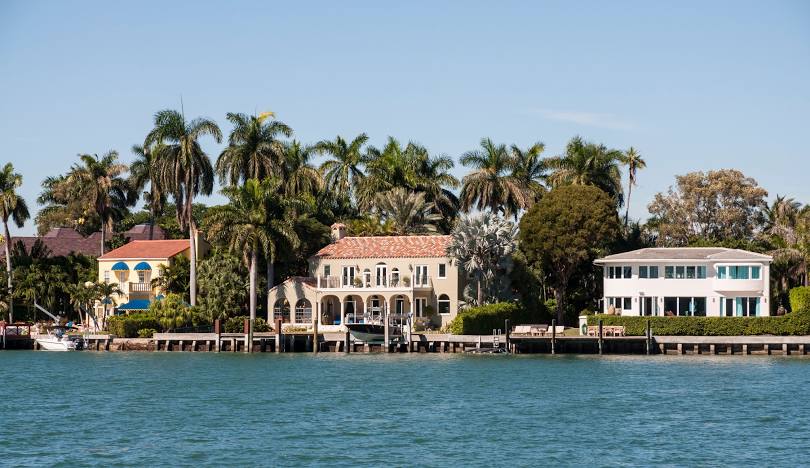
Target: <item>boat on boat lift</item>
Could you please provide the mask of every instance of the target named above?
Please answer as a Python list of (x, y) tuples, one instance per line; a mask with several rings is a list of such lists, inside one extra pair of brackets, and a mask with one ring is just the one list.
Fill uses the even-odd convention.
[(388, 320), (389, 328), (389, 340), (393, 341), (398, 340), (402, 337), (410, 318), (408, 314), (385, 314), (384, 312), (371, 311), (359, 317), (352, 314), (347, 314), (345, 326), (349, 331), (354, 340), (365, 343), (383, 343), (385, 340), (385, 321)]

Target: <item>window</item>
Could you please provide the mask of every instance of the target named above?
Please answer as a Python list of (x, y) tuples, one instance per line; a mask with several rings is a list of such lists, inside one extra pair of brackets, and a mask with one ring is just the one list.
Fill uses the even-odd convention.
[[(665, 266), (665, 278), (670, 279), (706, 279), (706, 266), (685, 265), (683, 266)], [(657, 277), (658, 267), (652, 267), (651, 265), (650, 269), (655, 269), (655, 277)]]
[(415, 298), (416, 317), (421, 317), (425, 316), (425, 314), (427, 306), (427, 298)]
[(672, 266), (666, 266), (665, 269), (665, 278), (670, 279), (674, 278), (674, 267)]
[(692, 266), (687, 266), (686, 269), (686, 278), (689, 279), (694, 279), (696, 276), (696, 267)]
[(444, 279), (445, 277), (446, 279), (446, 264), (442, 263), (438, 265), (438, 278)]
[(649, 266), (649, 278), (652, 279), (657, 279), (659, 276), (659, 267), (657, 266)]
[(343, 266), (343, 286), (352, 286), (354, 282), (356, 271), (354, 266)]
[(706, 316), (706, 306), (707, 302), (705, 297), (664, 297), (664, 303), (665, 315), (670, 316), (678, 315), (679, 316)]
[(295, 311), (295, 323), (308, 323), (312, 321), (312, 309), (311, 304), (308, 300), (304, 299), (300, 299), (296, 304)]
[(612, 266), (608, 268), (608, 278), (613, 279), (621, 279), (623, 278), (628, 279), (632, 277), (632, 267), (628, 266)]
[(323, 269), (323, 273), (325, 277), (327, 277), (331, 276), (331, 265), (324, 265)]
[(624, 298), (623, 299), (623, 310), (631, 310), (632, 308), (632, 302), (630, 297), (626, 297)]
[(727, 279), (727, 268), (724, 266), (718, 266), (717, 271), (717, 278), (720, 279)]
[(757, 266), (752, 266), (751, 269), (751, 279), (760, 279), (760, 275), (761, 267)]
[(698, 266), (697, 269), (697, 278), (700, 279), (705, 279), (706, 277), (706, 266)]
[(276, 301), (274, 308), (274, 321), (279, 319), (286, 323), (290, 322), (290, 304), (285, 298), (281, 298)]
[(138, 276), (138, 282), (142, 284), (146, 283), (147, 281), (146, 275), (146, 271), (139, 271), (137, 272)]
[(105, 283), (109, 283), (110, 281), (110, 271), (105, 271), (104, 274), (104, 281)]
[(445, 294), (441, 294), (438, 299), (438, 310), (439, 314), (450, 314), (450, 302), (449, 297)]
[(397, 268), (392, 268), (391, 272), (390, 285), (393, 287), (398, 287), (400, 284), (400, 276), (399, 269)]
[(685, 267), (683, 266), (676, 266), (675, 269), (675, 278), (678, 279), (683, 279), (685, 276)]
[(639, 278), (648, 278), (648, 267), (646, 266), (639, 266)]
[(733, 297), (731, 298), (725, 298), (720, 302), (721, 310), (721, 316), (725, 316), (730, 317), (734, 316), (741, 317), (755, 317), (760, 315), (760, 297)]
[(415, 270), (415, 277), (414, 286), (428, 286), (428, 265), (416, 265)]
[(624, 310), (628, 311), (632, 309), (632, 298), (628, 297), (606, 297), (606, 309), (612, 306), (618, 310)]

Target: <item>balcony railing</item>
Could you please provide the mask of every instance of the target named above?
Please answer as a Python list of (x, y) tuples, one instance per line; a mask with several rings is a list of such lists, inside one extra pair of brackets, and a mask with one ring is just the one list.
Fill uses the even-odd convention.
[(129, 292), (131, 293), (136, 292), (151, 293), (152, 288), (150, 283), (129, 283)]
[(399, 289), (428, 288), (432, 287), (431, 278), (426, 275), (419, 275), (413, 276), (398, 274), (400, 275), (388, 275), (379, 277), (375, 275), (364, 277), (360, 275), (352, 277), (348, 276), (321, 276), (317, 277), (317, 288), (328, 289)]

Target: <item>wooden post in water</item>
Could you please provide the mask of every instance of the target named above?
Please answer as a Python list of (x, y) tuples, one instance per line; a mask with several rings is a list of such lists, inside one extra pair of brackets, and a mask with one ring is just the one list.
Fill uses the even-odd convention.
[(552, 355), (556, 354), (556, 348), (555, 350), (556, 342), (556, 319), (552, 319), (552, 330), (551, 349), (551, 353)]
[(275, 352), (278, 353), (282, 352), (283, 343), (282, 332), (282, 321), (280, 318), (275, 320)]
[(382, 316), (384, 321), (384, 341), (383, 348), (384, 346), (383, 353), (390, 353), (390, 339), (389, 320), (387, 312), (383, 312)]
[(646, 322), (646, 354), (649, 355), (651, 354), (652, 345), (651, 332), (651, 323), (649, 319), (647, 319)]
[(312, 353), (318, 353), (319, 349), (318, 330), (318, 323), (319, 321), (317, 316), (313, 318), (313, 324), (312, 347)]
[(344, 352), (348, 354), (349, 353), (351, 352), (351, 342), (350, 331), (347, 330), (345, 333), (344, 342)]
[(598, 323), (598, 347), (599, 355), (603, 355), (603, 320), (599, 318)]
[(509, 319), (505, 319), (505, 344), (507, 352), (511, 352), (510, 339), (510, 321)]
[(245, 318), (243, 325), (243, 332), (245, 336), (244, 341), (245, 345), (244, 352), (248, 353), (252, 351), (252, 322), (249, 318)]
[(216, 319), (214, 322), (214, 331), (216, 335), (216, 352), (220, 352), (221, 348), (221, 319)]

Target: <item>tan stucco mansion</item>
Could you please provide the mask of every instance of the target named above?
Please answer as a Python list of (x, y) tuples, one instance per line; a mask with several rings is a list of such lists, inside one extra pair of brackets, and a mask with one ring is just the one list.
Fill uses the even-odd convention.
[(454, 318), (458, 310), (458, 300), (463, 286), (459, 270), (446, 255), (451, 236), (417, 236), (345, 237), (346, 225), (337, 223), (331, 226), (333, 242), (316, 253), (310, 260), (309, 277), (293, 277), (270, 289), (269, 303), (273, 305), (273, 316), (267, 320), (281, 319), (284, 323), (310, 325), (317, 319), (319, 328), (325, 331), (343, 329), (340, 324), (385, 312), (396, 314), (413, 313), (414, 318), (430, 319), (437, 326), (444, 326)]

